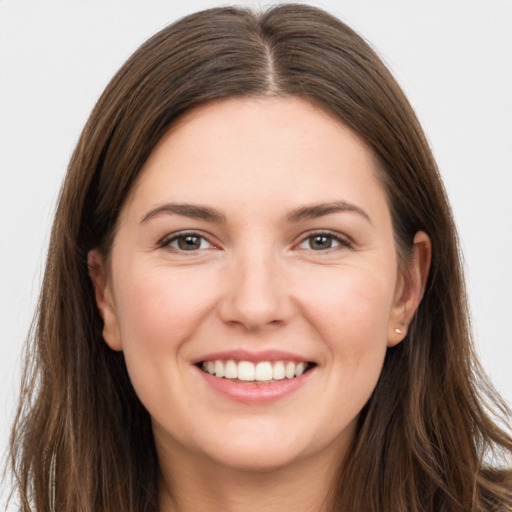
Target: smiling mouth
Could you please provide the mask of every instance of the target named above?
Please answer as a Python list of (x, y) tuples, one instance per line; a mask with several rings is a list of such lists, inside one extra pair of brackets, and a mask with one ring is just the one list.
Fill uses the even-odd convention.
[(265, 361), (254, 363), (250, 361), (220, 360), (201, 361), (197, 365), (203, 372), (216, 377), (231, 380), (238, 382), (269, 383), (299, 377), (314, 367), (315, 363), (308, 362), (280, 361)]

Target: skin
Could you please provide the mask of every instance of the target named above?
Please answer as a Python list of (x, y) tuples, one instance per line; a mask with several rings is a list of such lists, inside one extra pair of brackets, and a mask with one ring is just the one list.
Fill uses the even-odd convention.
[[(401, 341), (420, 300), (430, 261), (430, 243), (424, 232), (416, 235), (409, 268), (399, 270), (386, 194), (377, 177), (378, 166), (370, 150), (350, 129), (302, 99), (283, 98), (231, 99), (209, 104), (187, 113), (161, 140), (147, 161), (119, 217), (118, 228), (108, 262), (95, 249), (88, 256), (106, 343), (114, 350), (123, 350), (133, 386), (152, 417), (155, 440), (162, 470), (161, 510), (189, 511), (323, 510), (331, 481), (352, 440), (357, 417), (377, 383), (387, 349)], [(266, 404), (239, 403), (209, 387), (193, 362), (209, 353), (236, 349), (256, 352), (271, 349), (288, 351), (315, 363), (304, 384), (292, 393)], [(156, 209), (170, 203), (212, 207), (225, 218), (219, 222)], [(288, 218), (296, 209), (337, 201), (351, 207), (312, 217)], [(182, 231), (203, 237), (191, 252), (179, 248)], [(314, 245), (318, 233), (326, 237), (321, 245)]]

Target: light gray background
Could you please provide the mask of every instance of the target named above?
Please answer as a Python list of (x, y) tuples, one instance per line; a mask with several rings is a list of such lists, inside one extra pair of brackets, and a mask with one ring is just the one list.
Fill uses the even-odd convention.
[[(512, 0), (399, 0), (327, 0), (309, 2), (332, 11), (369, 39), (392, 69), (418, 113), (432, 145), (449, 192), (462, 239), (477, 345), (483, 364), (499, 391), (512, 403), (512, 199)], [(37, 298), (49, 230), (58, 190), (73, 148), (92, 106), (111, 76), (141, 42), (180, 15), (225, 2), (190, 0), (146, 1), (0, 0), (0, 379), (0, 451), (5, 447), (18, 384), (20, 353)], [(265, 1), (241, 1), (242, 5), (266, 5)]]

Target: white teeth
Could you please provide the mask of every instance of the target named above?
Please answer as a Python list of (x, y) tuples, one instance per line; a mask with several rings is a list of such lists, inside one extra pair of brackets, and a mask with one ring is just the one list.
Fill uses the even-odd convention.
[(237, 362), (233, 360), (210, 360), (202, 363), (202, 369), (208, 374), (229, 379), (238, 379), (242, 381), (249, 381), (268, 382), (274, 380), (290, 379), (301, 376), (307, 368), (308, 364), (304, 362), (280, 361), (271, 362), (267, 361), (260, 362), (256, 364), (249, 361), (243, 361)]
[(270, 362), (261, 362), (256, 365), (255, 372), (255, 379), (259, 381), (268, 381), (272, 380), (273, 375), (273, 371), (272, 366)]
[(301, 362), (297, 364), (295, 368), (295, 376), (297, 377), (303, 374), (305, 370), (306, 366), (307, 365), (303, 362)]
[(289, 362), (286, 364), (285, 371), (285, 377), (289, 379), (293, 378), (295, 375), (295, 365), (293, 362)]
[(231, 379), (236, 379), (238, 374), (237, 364), (232, 360), (228, 360), (225, 365), (225, 368), (224, 377)]
[(285, 367), (283, 362), (282, 361), (278, 361), (273, 364), (272, 378), (275, 380), (281, 380), (285, 378)]
[(255, 375), (255, 367), (254, 363), (247, 361), (240, 361), (238, 364), (238, 379), (244, 381), (254, 381)]
[(216, 360), (214, 365), (215, 375), (218, 377), (224, 377), (225, 374), (224, 365), (221, 360)]

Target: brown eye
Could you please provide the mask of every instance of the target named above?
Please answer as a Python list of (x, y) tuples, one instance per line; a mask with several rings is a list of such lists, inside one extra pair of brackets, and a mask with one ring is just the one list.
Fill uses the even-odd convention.
[(323, 235), (317, 235), (309, 238), (309, 245), (311, 249), (316, 250), (323, 250), (331, 248), (333, 244), (333, 241), (332, 237)]
[(198, 234), (194, 233), (185, 233), (183, 234), (177, 235), (163, 242), (162, 247), (168, 247), (180, 251), (195, 251), (203, 249), (212, 248), (212, 244), (202, 236)]
[(201, 237), (196, 236), (192, 235), (182, 236), (177, 239), (177, 244), (180, 249), (185, 250), (198, 250), (201, 246)]
[(332, 234), (324, 233), (319, 233), (308, 236), (298, 245), (302, 249), (306, 249), (320, 252), (339, 247), (349, 247), (350, 243), (342, 238)]

